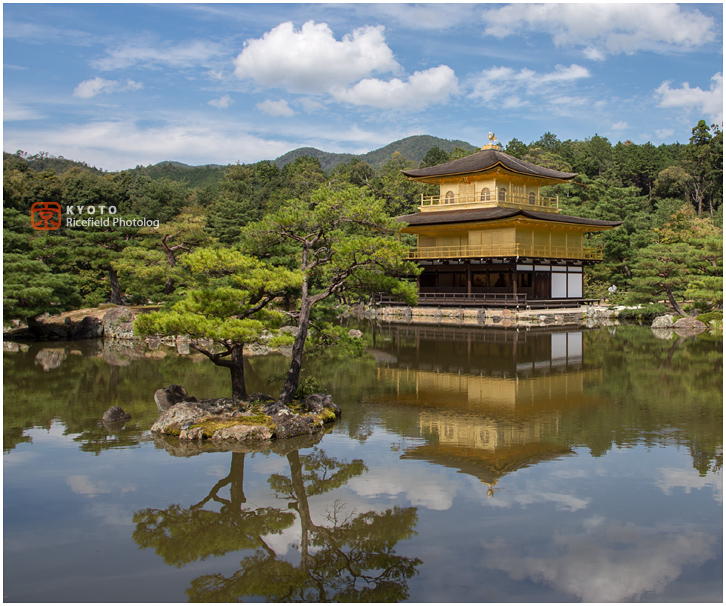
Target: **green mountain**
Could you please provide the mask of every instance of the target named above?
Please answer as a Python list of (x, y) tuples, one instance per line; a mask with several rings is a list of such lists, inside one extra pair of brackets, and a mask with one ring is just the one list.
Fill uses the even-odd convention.
[(437, 146), (448, 154), (458, 147), (470, 152), (479, 148), (460, 140), (449, 140), (427, 135), (417, 135), (396, 141), (376, 150), (361, 155), (342, 153), (342, 154), (326, 152), (310, 147), (300, 148), (291, 151), (274, 160), (275, 164), (280, 168), (302, 156), (310, 156), (320, 159), (322, 169), (327, 171), (354, 158), (360, 159), (366, 162), (373, 168), (377, 170), (387, 162), (394, 153), (398, 152), (405, 158), (418, 164), (431, 147)]
[[(406, 159), (418, 165), (429, 150), (435, 146), (448, 153), (459, 147), (467, 151), (476, 151), (476, 147), (461, 140), (449, 140), (427, 135), (416, 135), (399, 140), (365, 154), (334, 153), (326, 152), (310, 147), (297, 148), (275, 159), (274, 163), (280, 168), (302, 156), (310, 156), (319, 159), (323, 170), (329, 171), (339, 165), (356, 158), (364, 161), (377, 171), (397, 152)], [(153, 165), (144, 166), (138, 165), (129, 171), (145, 174), (153, 180), (167, 179), (184, 183), (190, 187), (204, 187), (216, 185), (224, 176), (227, 166), (213, 164), (198, 166), (192, 166), (176, 161), (164, 161)], [(32, 156), (25, 154), (19, 157), (34, 171), (53, 171), (60, 175), (74, 166), (97, 173), (105, 172), (82, 162), (77, 162), (43, 153)]]

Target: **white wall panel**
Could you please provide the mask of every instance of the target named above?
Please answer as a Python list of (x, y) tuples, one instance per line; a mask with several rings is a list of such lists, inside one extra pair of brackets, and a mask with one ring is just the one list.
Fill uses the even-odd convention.
[(583, 274), (568, 274), (568, 298), (581, 298), (583, 295)]
[(559, 273), (552, 273), (552, 283), (551, 294), (552, 298), (567, 298), (567, 275)]

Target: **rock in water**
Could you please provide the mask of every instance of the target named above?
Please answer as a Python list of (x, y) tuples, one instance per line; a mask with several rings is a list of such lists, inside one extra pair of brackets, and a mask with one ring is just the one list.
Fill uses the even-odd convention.
[(694, 318), (688, 317), (684, 317), (676, 321), (674, 325), (675, 330), (678, 335), (683, 337), (694, 336), (705, 331), (707, 327), (705, 324)]
[(182, 386), (174, 384), (169, 386), (169, 387), (157, 390), (154, 395), (154, 399), (158, 410), (163, 413), (170, 408), (175, 405), (182, 402), (197, 402), (196, 398), (188, 395)]
[(131, 415), (127, 413), (119, 406), (114, 406), (104, 412), (102, 419), (104, 423), (116, 423), (120, 421), (124, 421), (130, 419)]
[(654, 319), (651, 326), (653, 328), (672, 328), (673, 324), (673, 315), (662, 315), (664, 316), (659, 316)]
[(134, 316), (131, 310), (122, 307), (118, 307), (110, 310), (103, 315), (103, 324), (104, 336), (113, 339), (137, 339), (133, 333), (133, 326)]
[(75, 340), (98, 338), (103, 336), (104, 329), (102, 320), (91, 316), (87, 316), (71, 330), (71, 338)]

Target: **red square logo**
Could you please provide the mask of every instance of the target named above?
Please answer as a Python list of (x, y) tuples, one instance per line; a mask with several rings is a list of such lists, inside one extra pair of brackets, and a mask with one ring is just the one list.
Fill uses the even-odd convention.
[(60, 204), (55, 202), (36, 202), (31, 207), (31, 224), (34, 230), (56, 230), (61, 226), (62, 218), (62, 210)]

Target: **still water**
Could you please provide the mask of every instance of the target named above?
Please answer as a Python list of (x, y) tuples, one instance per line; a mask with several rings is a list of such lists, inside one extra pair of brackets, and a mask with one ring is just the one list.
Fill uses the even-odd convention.
[[(368, 351), (361, 359), (309, 359), (303, 371), (324, 385), (344, 411), (341, 420), (323, 437), (278, 442), (272, 449), (216, 452), (153, 437), (148, 430), (157, 415), (152, 395), (156, 389), (176, 382), (198, 397), (230, 395), (229, 375), (198, 355), (182, 355), (163, 345), (154, 350), (103, 342), (4, 344), (4, 602), (358, 601), (469, 602), (722, 602), (722, 343), (709, 336), (656, 335), (648, 328), (624, 326), (573, 331), (441, 328), (388, 325), (364, 328)], [(283, 356), (249, 358), (247, 390), (276, 393), (287, 364)], [(114, 404), (133, 415), (124, 428), (102, 426), (101, 415)]]

